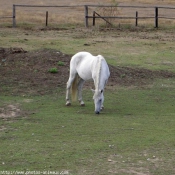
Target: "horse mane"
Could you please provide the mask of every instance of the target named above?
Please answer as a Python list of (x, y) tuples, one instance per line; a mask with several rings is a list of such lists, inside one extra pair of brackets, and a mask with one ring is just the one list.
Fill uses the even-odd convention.
[(99, 93), (99, 88), (100, 80), (101, 70), (102, 66), (101, 65), (103, 64), (101, 64), (103, 57), (100, 55), (98, 55), (97, 58), (98, 58), (97, 63), (97, 78), (95, 84), (95, 89), (96, 87), (95, 92), (96, 97)]

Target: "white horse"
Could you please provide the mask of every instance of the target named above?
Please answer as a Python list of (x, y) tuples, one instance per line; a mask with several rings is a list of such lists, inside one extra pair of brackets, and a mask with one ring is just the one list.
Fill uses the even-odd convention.
[[(104, 106), (103, 107), (104, 97), (104, 89), (108, 79), (110, 75), (109, 67), (108, 67), (107, 63), (103, 57), (104, 56), (98, 55), (99, 56), (94, 56), (87, 52), (79, 52), (73, 56), (70, 62), (70, 73), (69, 78), (67, 83), (66, 100), (66, 104), (67, 106), (71, 105), (69, 94), (70, 94), (70, 89), (71, 87), (72, 100), (75, 101), (77, 97), (77, 89), (78, 91), (78, 99), (80, 103), (81, 107), (85, 105), (82, 99), (82, 88), (85, 81), (93, 79), (95, 87), (95, 90), (91, 89), (94, 93), (93, 100), (94, 98), (95, 109), (95, 113), (98, 114), (100, 113), (100, 110), (102, 110)], [(78, 78), (79, 76), (79, 80), (78, 82)]]

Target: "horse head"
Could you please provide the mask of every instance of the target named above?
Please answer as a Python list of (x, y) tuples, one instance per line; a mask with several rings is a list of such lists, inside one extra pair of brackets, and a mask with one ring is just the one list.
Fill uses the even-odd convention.
[(92, 88), (92, 91), (94, 94), (93, 98), (95, 106), (95, 113), (98, 114), (99, 114), (103, 107), (104, 97), (103, 90), (93, 90)]

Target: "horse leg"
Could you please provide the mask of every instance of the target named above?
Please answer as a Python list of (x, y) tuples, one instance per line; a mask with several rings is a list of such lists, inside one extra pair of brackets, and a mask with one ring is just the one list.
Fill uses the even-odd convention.
[(100, 108), (101, 111), (104, 109), (103, 100)]
[(70, 98), (70, 89), (71, 85), (70, 80), (67, 82), (66, 95), (66, 106), (70, 106), (71, 105)]
[(80, 79), (78, 85), (78, 100), (81, 106), (85, 106), (85, 105), (82, 99), (82, 88), (85, 81), (82, 79)]
[(103, 106), (104, 100), (104, 94), (102, 94), (102, 102), (100, 110), (103, 110), (104, 108), (104, 104)]
[(103, 104), (102, 103), (100, 111), (101, 110), (105, 109), (104, 108)]
[(76, 74), (72, 74), (74, 75), (70, 74), (67, 84), (66, 93), (66, 106), (70, 106), (71, 105), (70, 98), (70, 89), (73, 82), (76, 76)]

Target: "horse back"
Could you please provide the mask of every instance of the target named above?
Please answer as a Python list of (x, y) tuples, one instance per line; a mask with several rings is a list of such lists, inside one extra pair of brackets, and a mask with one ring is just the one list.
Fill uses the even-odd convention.
[(108, 79), (110, 74), (109, 69), (109, 68), (106, 61), (103, 56), (99, 55), (98, 56), (94, 56), (91, 54), (87, 52), (79, 52), (73, 56), (70, 63), (70, 71), (78, 74), (82, 79), (87, 80), (92, 79), (96, 79), (98, 75), (99, 69), (103, 77), (103, 79), (107, 80)]
[(94, 58), (93, 58), (94, 56), (87, 52), (79, 52), (73, 56), (70, 63), (70, 67), (71, 71), (73, 71), (77, 73), (78, 73), (78, 74), (82, 79), (87, 80), (92, 79), (92, 66)]

